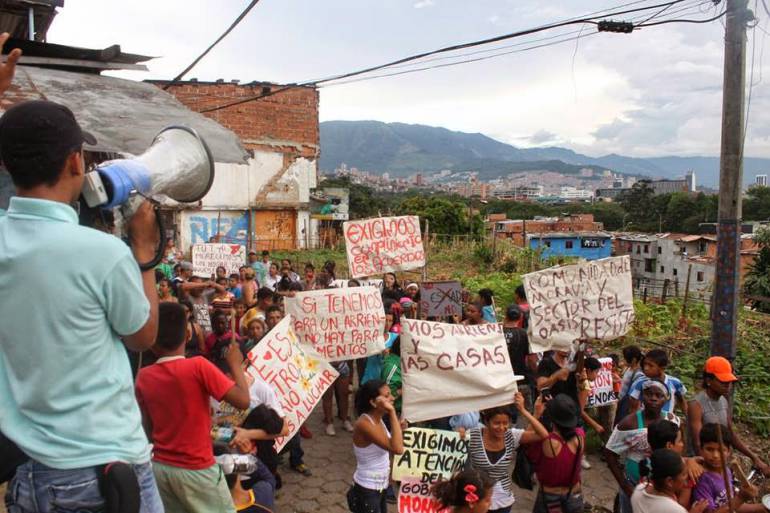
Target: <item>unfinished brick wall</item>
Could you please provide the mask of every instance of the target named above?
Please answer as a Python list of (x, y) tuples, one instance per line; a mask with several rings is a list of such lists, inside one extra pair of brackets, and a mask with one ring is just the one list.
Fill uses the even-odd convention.
[[(318, 112), (319, 96), (317, 89), (310, 87), (296, 87), (253, 101), (203, 114), (236, 133), (246, 148), (256, 150), (278, 151), (298, 157), (318, 158), (320, 145)], [(183, 82), (170, 87), (168, 91), (189, 108), (196, 112), (285, 87), (277, 84), (256, 83), (244, 84), (201, 82)], [(163, 87), (166, 82), (154, 81), (155, 86)]]

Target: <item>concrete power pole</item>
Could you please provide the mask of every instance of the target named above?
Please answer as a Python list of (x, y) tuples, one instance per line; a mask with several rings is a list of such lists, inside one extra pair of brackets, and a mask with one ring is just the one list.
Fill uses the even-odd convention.
[(711, 353), (733, 360), (736, 353), (737, 323), (739, 307), (741, 217), (742, 213), (742, 169), (744, 130), (744, 111), (746, 52), (746, 26), (751, 17), (747, 5), (748, 0), (726, 0), (727, 17), (725, 39), (722, 122), (717, 243), (716, 279), (714, 294), (716, 298), (712, 321)]

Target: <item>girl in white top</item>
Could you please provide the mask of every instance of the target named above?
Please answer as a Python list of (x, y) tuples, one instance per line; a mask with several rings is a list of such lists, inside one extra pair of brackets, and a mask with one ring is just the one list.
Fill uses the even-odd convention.
[[(353, 434), (354, 452), (357, 464), (353, 478), (354, 482), (347, 495), (348, 505), (352, 513), (385, 513), (387, 508), (386, 493), (389, 483), (391, 454), (402, 454), (404, 450), (401, 427), (394, 405), (394, 398), (391, 393), (389, 386), (380, 380), (371, 380), (361, 385), (356, 394), (355, 405), (359, 418), (355, 424)], [(384, 416), (388, 417), (392, 433), (388, 430), (383, 421)]]
[[(686, 509), (677, 502), (677, 496), (686, 485), (689, 479), (688, 473), (681, 456), (669, 449), (659, 449), (654, 451), (650, 459), (651, 467), (650, 484), (638, 484), (631, 498), (631, 503), (634, 513), (688, 513)], [(690, 508), (689, 513), (703, 513), (708, 505), (708, 501), (703, 500), (696, 503)]]

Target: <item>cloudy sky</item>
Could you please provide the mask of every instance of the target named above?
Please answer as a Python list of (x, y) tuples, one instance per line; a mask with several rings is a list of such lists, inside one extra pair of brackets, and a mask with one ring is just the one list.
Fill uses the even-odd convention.
[[(724, 28), (718, 20), (709, 24), (666, 24), (625, 34), (597, 33), (593, 25), (574, 25), (463, 52), (491, 51), (462, 57), (467, 59), (505, 53), (509, 54), (468, 64), (323, 88), (321, 92), (321, 120), (373, 120), (426, 124), (469, 132), (479, 132), (518, 146), (558, 145), (596, 156), (612, 152), (635, 156), (690, 155), (719, 155), (723, 44)], [(658, 4), (656, 0), (473, 0), (262, 0), (239, 26), (188, 74), (186, 78), (294, 82), (335, 75), (449, 45), (504, 34), (627, 4), (632, 8)], [(150, 73), (121, 73), (132, 79), (173, 78), (219, 35), (249, 2), (245, 0), (131, 0), (68, 0), (49, 32), (49, 42), (90, 47), (104, 47), (118, 43), (124, 51), (159, 57), (149, 63)], [(749, 63), (754, 62), (754, 78), (745, 154), (770, 158), (770, 75), (770, 43), (768, 17), (759, 1), (757, 12), (759, 26), (748, 33)], [(659, 18), (709, 18), (724, 7), (708, 0), (685, 0), (661, 14)], [(617, 17), (641, 21), (658, 10)], [(567, 39), (563, 43), (522, 51), (517, 50)], [(428, 65), (447, 63), (451, 60), (431, 61)]]

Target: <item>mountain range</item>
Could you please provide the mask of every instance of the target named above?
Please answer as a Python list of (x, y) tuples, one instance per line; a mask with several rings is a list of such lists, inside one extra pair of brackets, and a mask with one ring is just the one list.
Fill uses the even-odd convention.
[[(327, 121), (320, 124), (321, 155), (320, 167), (323, 172), (331, 172), (342, 164), (375, 173), (387, 172), (393, 177), (407, 177), (417, 172), (428, 173), (447, 169), (454, 172), (477, 171), (481, 179), (492, 179), (527, 170), (545, 170), (568, 174), (578, 174), (581, 168), (590, 167), (596, 170), (609, 169), (617, 173), (655, 178), (680, 178), (689, 170), (695, 171), (698, 185), (718, 187), (719, 157), (686, 157), (668, 156), (649, 158), (637, 158), (614, 154), (593, 157), (577, 153), (567, 148), (555, 147), (520, 148), (495, 140), (482, 134), (451, 131), (445, 128), (401, 123), (385, 123), (377, 121)], [(755, 174), (770, 174), (770, 159), (746, 157), (744, 161), (744, 184), (753, 183)]]

